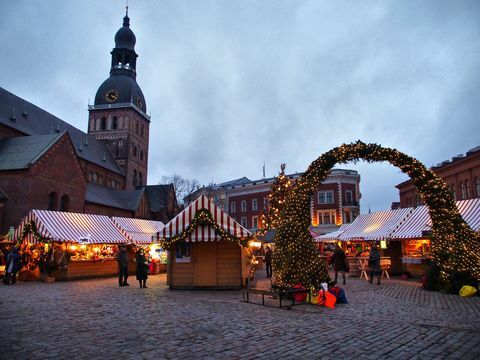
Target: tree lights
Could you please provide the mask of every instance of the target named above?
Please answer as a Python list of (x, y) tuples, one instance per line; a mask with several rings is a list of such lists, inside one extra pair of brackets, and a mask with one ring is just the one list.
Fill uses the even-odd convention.
[(421, 198), (428, 207), (433, 226), (432, 239), (432, 254), (434, 263), (439, 267), (439, 277), (441, 288), (450, 289), (453, 281), (461, 274), (480, 282), (480, 235), (474, 232), (465, 222), (459, 213), (452, 197), (443, 180), (417, 160), (395, 149), (384, 148), (377, 144), (367, 144), (359, 141), (350, 144), (344, 144), (325, 153), (311, 163), (308, 169), (287, 195), (285, 206), (278, 221), (277, 233), (275, 237), (276, 248), (273, 257), (273, 264), (276, 280), (279, 286), (287, 287), (299, 283), (305, 286), (315, 286), (328, 279), (328, 275), (318, 256), (318, 251), (313, 243), (309, 230), (310, 220), (309, 203), (310, 197), (328, 175), (335, 164), (361, 160), (372, 162), (386, 161), (399, 168), (411, 178)]

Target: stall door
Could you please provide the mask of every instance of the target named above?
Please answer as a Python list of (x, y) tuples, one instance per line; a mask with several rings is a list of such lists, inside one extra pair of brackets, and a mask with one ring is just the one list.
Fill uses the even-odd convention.
[(192, 248), (192, 256), (194, 263), (194, 285), (200, 287), (217, 286), (217, 274), (216, 253), (216, 249), (217, 245), (216, 242), (196, 242)]

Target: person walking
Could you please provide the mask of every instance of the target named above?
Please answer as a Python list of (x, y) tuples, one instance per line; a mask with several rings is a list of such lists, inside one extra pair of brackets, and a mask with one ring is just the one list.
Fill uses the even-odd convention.
[(18, 251), (18, 248), (14, 246), (13, 245), (7, 257), (6, 266), (6, 272), (7, 282), (4, 283), (8, 285), (10, 284), (14, 285), (16, 282), (16, 275), (20, 268), (21, 257)]
[(343, 281), (343, 285), (347, 284), (346, 283), (346, 276), (345, 274), (347, 266), (346, 263), (346, 257), (345, 253), (338, 244), (335, 244), (335, 249), (332, 256), (331, 261), (334, 267), (335, 277), (335, 283), (337, 283), (338, 273), (338, 272), (342, 272)]
[(136, 277), (139, 282), (140, 288), (147, 288), (146, 283), (147, 278), (148, 280), (148, 263), (147, 259), (145, 255), (144, 249), (140, 249), (137, 254), (136, 259)]
[(370, 278), (369, 282), (373, 284), (374, 275), (378, 275), (378, 280), (377, 284), (380, 285), (381, 277), (380, 257), (380, 253), (376, 245), (373, 245), (371, 250), (370, 253), (368, 262), (370, 269)]
[(128, 255), (126, 251), (126, 246), (122, 245), (119, 252), (117, 256), (117, 260), (119, 267), (119, 286), (130, 286), (127, 282), (128, 276)]
[(266, 269), (266, 276), (267, 278), (271, 278), (272, 276), (272, 253), (273, 253), (270, 247), (267, 247), (264, 258)]

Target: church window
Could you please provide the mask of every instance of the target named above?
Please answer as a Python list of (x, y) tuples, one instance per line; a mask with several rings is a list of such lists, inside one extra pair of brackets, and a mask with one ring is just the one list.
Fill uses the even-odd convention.
[(100, 123), (100, 130), (102, 131), (106, 130), (106, 118), (104, 117), (102, 117)]
[(68, 211), (69, 209), (69, 196), (66, 194), (65, 194), (61, 197), (61, 201), (60, 210), (63, 211)]
[(144, 137), (145, 129), (143, 125), (141, 127), (141, 137), (143, 138)]
[(133, 154), (136, 158), (137, 154), (137, 148), (138, 147), (134, 146), (133, 150)]
[(111, 128), (114, 130), (116, 130), (118, 126), (118, 121), (117, 116), (113, 116), (112, 119), (112, 124)]
[(92, 178), (92, 180), (95, 184), (98, 180), (98, 173), (96, 172), (94, 172)]
[(139, 185), (143, 185), (143, 177), (142, 172), (139, 172)]
[(133, 186), (136, 186), (137, 184), (137, 172), (138, 171), (134, 170), (133, 175), (133, 183), (132, 181)]
[(56, 210), (57, 206), (57, 199), (58, 197), (56, 192), (51, 192), (49, 195), (48, 210)]
[(129, 118), (127, 115), (124, 120), (123, 127), (123, 129), (128, 129), (129, 127)]
[(140, 122), (136, 121), (135, 126), (135, 133), (137, 133), (138, 135), (139, 131), (139, 123)]
[(144, 157), (144, 153), (142, 149), (140, 152), (140, 160), (143, 161)]

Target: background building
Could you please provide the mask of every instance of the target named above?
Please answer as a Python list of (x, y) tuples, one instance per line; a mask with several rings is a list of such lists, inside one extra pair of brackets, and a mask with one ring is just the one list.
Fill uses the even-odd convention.
[(136, 38), (129, 26), (130, 20), (127, 13), (123, 20), (123, 25), (116, 33), (109, 78), (97, 89), (94, 105), (89, 106), (88, 133), (83, 132), (39, 107), (0, 87), (0, 232), (4, 233), (12, 226), (16, 226), (31, 209), (42, 209), (89, 213), (160, 220), (166, 223), (175, 215), (177, 208), (175, 193), (172, 185), (147, 186), (149, 133), (150, 118), (146, 113), (146, 101), (136, 79), (136, 54), (134, 49)]
[[(445, 181), (455, 200), (463, 200), (480, 197), (480, 146), (470, 150), (465, 154), (458, 155), (449, 160), (444, 161), (430, 168), (434, 172)], [(400, 203), (400, 207), (415, 207), (423, 204), (412, 181), (409, 180), (395, 186), (399, 189)]]

